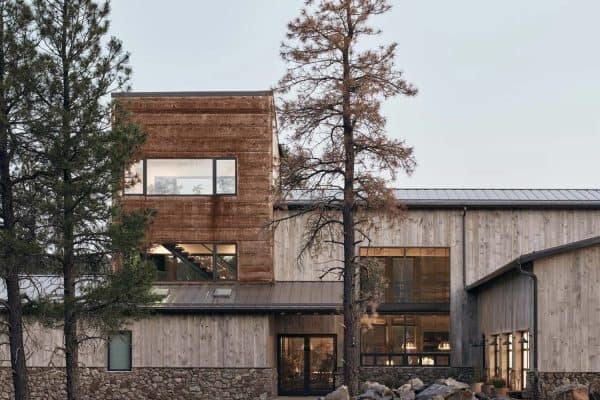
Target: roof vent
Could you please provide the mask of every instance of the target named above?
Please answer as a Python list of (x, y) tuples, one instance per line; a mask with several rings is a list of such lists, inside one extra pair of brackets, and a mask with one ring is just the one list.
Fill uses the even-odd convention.
[(232, 289), (230, 288), (216, 288), (213, 293), (213, 297), (230, 297), (232, 293)]

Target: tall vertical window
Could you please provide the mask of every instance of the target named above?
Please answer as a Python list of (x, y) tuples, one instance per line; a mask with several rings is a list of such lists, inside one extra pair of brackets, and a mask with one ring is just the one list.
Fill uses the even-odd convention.
[(128, 195), (215, 195), (235, 195), (237, 191), (237, 163), (235, 159), (220, 159), (215, 158), (199, 159), (151, 159), (140, 160), (128, 168), (125, 174), (125, 188), (124, 193)]
[(144, 162), (145, 161), (141, 160), (129, 166), (125, 173), (125, 185), (124, 194), (143, 194)]
[(501, 336), (499, 335), (495, 335), (494, 338), (494, 351), (495, 367), (494, 374), (497, 378), (501, 376), (501, 346), (500, 348)]
[(522, 376), (522, 388), (525, 388), (527, 385), (527, 374), (530, 368), (530, 342), (529, 344), (530, 337), (528, 331), (523, 331), (521, 335), (521, 341), (520, 339), (521, 349)]
[(132, 336), (131, 331), (122, 331), (112, 335), (109, 339), (108, 348), (108, 371), (130, 371), (132, 368)]
[(511, 333), (507, 335), (506, 347), (507, 345), (507, 369), (506, 380), (508, 387), (513, 387), (514, 368), (513, 349), (513, 334)]
[(236, 194), (236, 159), (216, 159), (216, 194)]

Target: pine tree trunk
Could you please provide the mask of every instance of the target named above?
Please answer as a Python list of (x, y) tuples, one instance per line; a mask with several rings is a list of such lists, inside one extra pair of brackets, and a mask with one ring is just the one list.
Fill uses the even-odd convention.
[(23, 326), (21, 304), (18, 274), (12, 273), (5, 280), (7, 291), (8, 305), (9, 309), (8, 313), (9, 325), (9, 342), (14, 393), (15, 400), (24, 400), (28, 398), (27, 377), (23, 336)]
[(9, 169), (10, 165), (7, 158), (7, 137), (6, 130), (3, 130), (0, 154), (0, 183), (4, 224), (3, 228), (6, 234), (5, 243), (6, 248), (3, 256), (4, 266), (3, 271), (7, 292), (10, 358), (15, 399), (20, 400), (27, 399), (27, 373), (25, 359), (23, 332), (22, 307), (20, 295), (18, 266), (12, 247), (15, 241), (14, 228), (14, 214), (12, 188)]
[(65, 290), (64, 297), (64, 327), (66, 372), (67, 386), (67, 400), (74, 400), (78, 398), (78, 354), (77, 331), (77, 320), (74, 308), (75, 281), (72, 273), (73, 267), (72, 263), (65, 263), (64, 268), (64, 286)]
[[(71, 177), (71, 169), (67, 166), (62, 170), (63, 189), (62, 195), (63, 225), (63, 237), (62, 250), (64, 255), (63, 264), (64, 306), (64, 327), (66, 380), (67, 400), (78, 400), (78, 345), (75, 283), (77, 275), (74, 256), (74, 244), (73, 185)], [(69, 2), (64, 0), (62, 12), (61, 58), (62, 70), (63, 101), (62, 108), (62, 127), (61, 131), (64, 151), (68, 154), (72, 151), (71, 140), (71, 115), (70, 60), (67, 54), (67, 43), (69, 39), (67, 31), (68, 11)]]
[[(358, 395), (358, 364), (359, 356), (356, 337), (357, 331), (356, 288), (356, 266), (354, 261), (355, 255), (354, 196), (354, 141), (350, 107), (350, 92), (351, 84), (350, 61), (350, 48), (353, 31), (350, 25), (343, 53), (343, 83), (342, 94), (344, 145), (345, 162), (344, 173), (344, 198), (342, 212), (344, 236), (344, 277), (343, 300), (344, 324), (344, 379), (351, 396)], [(347, 6), (347, 19), (351, 21), (350, 4), (348, 1)]]
[[(28, 398), (27, 387), (27, 373), (25, 359), (23, 332), (22, 309), (20, 295), (18, 266), (13, 247), (15, 240), (14, 224), (15, 220), (12, 182), (10, 174), (9, 142), (8, 110), (4, 91), (0, 95), (1, 110), (0, 123), (0, 193), (2, 204), (3, 229), (5, 233), (5, 241), (6, 251), (2, 255), (4, 263), (3, 273), (7, 291), (7, 297), (9, 332), (9, 338), (10, 358), (15, 400), (24, 400)], [(5, 68), (4, 17), (3, 13), (0, 13), (0, 81), (4, 87), (6, 69)]]

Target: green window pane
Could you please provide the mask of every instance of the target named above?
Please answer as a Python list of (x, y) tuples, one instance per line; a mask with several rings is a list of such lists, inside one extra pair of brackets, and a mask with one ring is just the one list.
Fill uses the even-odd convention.
[(131, 332), (119, 332), (111, 336), (109, 340), (109, 362), (108, 369), (112, 371), (124, 371), (131, 370)]

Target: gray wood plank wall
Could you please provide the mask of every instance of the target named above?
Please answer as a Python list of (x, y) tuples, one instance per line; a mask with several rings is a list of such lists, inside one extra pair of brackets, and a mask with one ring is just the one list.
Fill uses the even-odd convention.
[[(129, 328), (132, 332), (132, 367), (203, 367), (226, 368), (273, 368), (273, 356), (274, 340), (272, 334), (272, 323), (269, 316), (245, 315), (162, 315), (133, 322)], [(64, 366), (64, 358), (57, 348), (63, 346), (62, 333), (59, 329), (52, 330), (32, 324), (27, 330), (28, 356), (27, 365), (33, 367), (43, 367), (51, 365)], [(94, 341), (86, 344), (81, 350), (80, 360), (83, 366), (105, 368), (107, 364), (106, 341)], [(9, 366), (8, 346), (0, 346), (0, 366)]]
[(538, 277), (539, 285), (538, 289), (539, 359), (539, 370), (549, 372), (579, 372), (600, 371), (600, 245), (536, 261), (534, 265), (534, 271)]
[[(502, 209), (476, 209), (467, 211), (465, 222), (466, 234), (466, 285), (473, 283), (522, 254), (595, 236), (600, 235), (600, 210)], [(407, 210), (405, 221), (398, 225), (393, 225), (386, 221), (375, 221), (379, 229), (371, 232), (372, 246), (426, 247), (448, 247), (450, 251), (451, 273), (451, 330), (452, 362), (453, 366), (467, 366), (479, 360), (481, 351), (469, 344), (479, 339), (476, 324), (476, 298), (463, 290), (462, 253), (462, 210)], [(307, 217), (301, 217), (281, 224), (275, 231), (274, 268), (275, 280), (318, 280), (324, 269), (334, 264), (336, 259), (341, 259), (341, 251), (339, 247), (325, 249), (315, 254), (308, 254), (299, 265), (296, 261)], [(275, 215), (284, 216), (288, 211), (277, 211)], [(338, 279), (332, 275), (324, 279)]]

